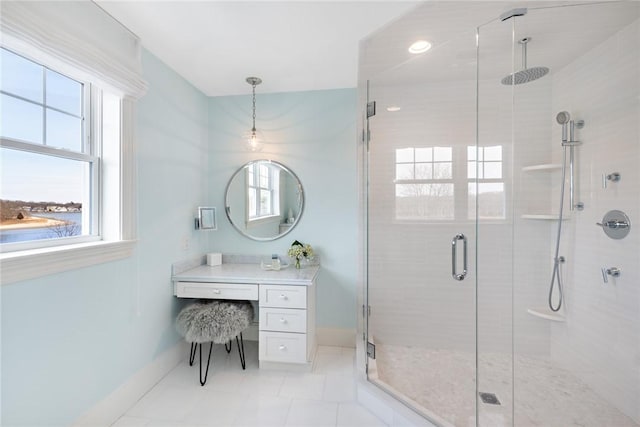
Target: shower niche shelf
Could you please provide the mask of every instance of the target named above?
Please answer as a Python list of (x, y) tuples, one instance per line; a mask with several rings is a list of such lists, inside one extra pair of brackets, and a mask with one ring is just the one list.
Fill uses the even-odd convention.
[[(524, 214), (520, 216), (522, 219), (539, 220), (557, 220), (559, 215), (555, 214)], [(571, 218), (568, 216), (563, 216), (563, 221), (569, 220)]]
[(530, 314), (536, 317), (542, 318), (548, 320), (559, 322), (565, 322), (565, 316), (552, 311), (548, 308), (530, 308), (526, 310)]
[(548, 172), (557, 171), (561, 169), (562, 165), (560, 164), (541, 164), (537, 165), (532, 165), (521, 168), (523, 172)]

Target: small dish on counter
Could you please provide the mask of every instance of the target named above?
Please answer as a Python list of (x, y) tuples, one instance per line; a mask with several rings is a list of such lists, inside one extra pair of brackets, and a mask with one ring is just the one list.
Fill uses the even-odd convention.
[(277, 267), (272, 264), (268, 264), (263, 260), (261, 260), (261, 264), (260, 265), (261, 269), (267, 271), (271, 270), (276, 271), (288, 268), (291, 264), (281, 262)]

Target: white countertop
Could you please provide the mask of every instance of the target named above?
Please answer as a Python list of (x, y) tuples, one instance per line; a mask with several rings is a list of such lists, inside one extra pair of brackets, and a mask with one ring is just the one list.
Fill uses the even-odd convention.
[(288, 268), (277, 271), (269, 271), (261, 269), (260, 265), (256, 264), (245, 264), (223, 263), (222, 265), (216, 266), (201, 265), (187, 270), (172, 276), (172, 281), (176, 282), (181, 281), (206, 282), (219, 283), (250, 283), (263, 284), (302, 285), (311, 286), (319, 272), (319, 266), (315, 265), (307, 265), (300, 269), (296, 269), (292, 264)]

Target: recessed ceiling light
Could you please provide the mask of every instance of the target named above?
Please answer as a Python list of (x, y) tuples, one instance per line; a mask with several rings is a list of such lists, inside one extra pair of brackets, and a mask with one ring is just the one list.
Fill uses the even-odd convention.
[(410, 45), (408, 51), (413, 54), (418, 54), (423, 53), (427, 51), (432, 47), (431, 43), (425, 40), (419, 40)]
[(386, 109), (389, 112), (396, 112), (402, 109), (401, 108), (401, 107), (394, 105), (393, 105), (386, 107)]

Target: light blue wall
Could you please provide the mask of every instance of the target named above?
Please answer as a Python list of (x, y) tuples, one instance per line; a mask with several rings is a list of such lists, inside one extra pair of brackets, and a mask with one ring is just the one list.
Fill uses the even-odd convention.
[[(193, 230), (193, 219), (196, 208), (208, 199), (211, 187), (207, 179), (208, 155), (207, 98), (148, 52), (143, 54), (144, 75), (151, 86), (147, 95), (139, 101), (137, 111), (139, 241), (134, 255), (127, 259), (13, 284), (1, 286), (2, 351), (2, 425), (67, 425), (124, 382), (134, 373), (151, 362), (179, 339), (173, 328), (173, 322), (179, 303), (173, 298), (170, 277), (170, 263), (206, 252), (208, 235)], [(186, 238), (189, 248), (182, 249)]]
[[(275, 253), (284, 254), (294, 239), (311, 244), (321, 257), (322, 267), (318, 282), (317, 323), (318, 327), (354, 329), (356, 321), (355, 300), (357, 264), (356, 106), (357, 94), (355, 89), (269, 94), (261, 94), (258, 86), (256, 127), (263, 132), (268, 142), (260, 153), (252, 153), (244, 150), (242, 136), (251, 128), (251, 96), (214, 97), (209, 100), (210, 173), (211, 203), (218, 208), (219, 231), (211, 233), (211, 250), (227, 253), (268, 254)], [(289, 167), (301, 180), (306, 195), (306, 205), (300, 222), (290, 234), (273, 242), (255, 242), (239, 234), (228, 222), (224, 213), (224, 196), (226, 184), (234, 172), (246, 162), (263, 158), (279, 161)]]
[[(324, 264), (318, 284), (318, 323), (319, 327), (355, 328), (356, 232), (357, 199), (355, 161), (355, 89), (267, 95), (258, 95), (258, 124), (273, 142), (259, 155), (243, 151), (238, 136), (248, 130), (251, 98), (245, 96), (208, 99), (148, 52), (143, 55), (144, 75), (150, 85), (148, 94), (139, 101), (137, 110), (138, 176), (138, 244), (131, 258), (0, 287), (2, 331), (2, 425), (68, 425), (179, 340), (172, 323), (180, 304), (171, 294), (170, 264), (214, 250), (230, 253), (269, 254), (273, 252), (284, 253), (294, 238), (314, 245)], [(222, 209), (225, 185), (238, 166), (256, 158), (270, 158), (288, 165), (301, 179), (308, 199), (299, 227), (285, 238), (269, 243), (254, 242), (239, 235), (226, 220)], [(207, 204), (219, 207), (217, 232), (197, 232), (192, 229), (196, 207)]]

